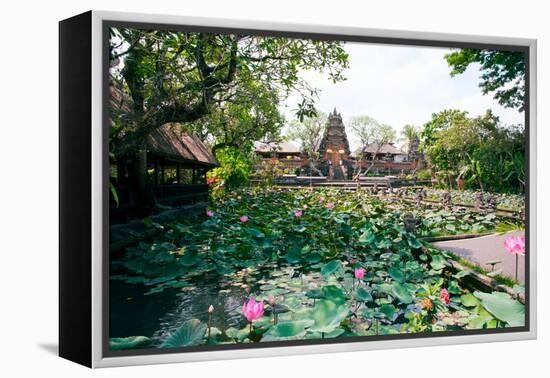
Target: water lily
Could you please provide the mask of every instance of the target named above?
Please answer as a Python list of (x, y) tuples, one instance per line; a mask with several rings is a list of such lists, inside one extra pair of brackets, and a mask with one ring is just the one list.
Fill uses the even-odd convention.
[(212, 314), (214, 310), (214, 309), (213, 305), (210, 305), (208, 309), (208, 338), (210, 338), (211, 334), (211, 330)]
[(264, 303), (261, 301), (256, 302), (254, 298), (250, 298), (250, 300), (244, 303), (242, 309), (243, 314), (249, 322), (250, 326), (250, 334), (252, 334), (252, 322), (262, 317), (264, 313)]
[(508, 252), (515, 255), (515, 280), (518, 281), (518, 259), (519, 255), (525, 255), (525, 236), (510, 236), (504, 240), (504, 246)]
[(294, 216), (298, 218), (301, 217), (302, 217), (303, 213), (301, 210), (298, 210), (294, 212)]
[(440, 292), (440, 296), (441, 300), (443, 300), (445, 304), (449, 304), (450, 302), (450, 294), (446, 288), (442, 288)]
[(248, 215), (243, 215), (239, 218), (240, 222), (244, 223), (248, 221), (249, 219)]
[(264, 312), (264, 305), (262, 301), (256, 301), (251, 297), (249, 301), (244, 303), (242, 307), (242, 312), (249, 322), (256, 320), (262, 317)]
[(509, 236), (504, 242), (504, 246), (508, 251), (509, 252), (516, 255), (524, 255), (525, 253), (525, 237), (523, 236)]
[(214, 211), (210, 210), (207, 210), (206, 213), (207, 216), (210, 217), (214, 216)]
[(354, 270), (354, 274), (356, 279), (363, 279), (366, 271), (365, 269), (361, 267), (362, 268), (357, 268)]
[(330, 203), (327, 203), (326, 207), (329, 209), (333, 209), (335, 206), (333, 202), (328, 202)]

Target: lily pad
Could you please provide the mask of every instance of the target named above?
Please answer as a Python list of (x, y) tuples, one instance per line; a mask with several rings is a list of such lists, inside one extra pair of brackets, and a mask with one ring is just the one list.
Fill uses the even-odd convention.
[(406, 304), (410, 304), (413, 300), (412, 296), (406, 286), (402, 284), (397, 282), (393, 282), (392, 285), (392, 292), (397, 299), (402, 303)]
[(131, 337), (119, 338), (110, 338), (109, 343), (109, 349), (113, 351), (118, 350), (126, 350), (131, 349), (142, 348), (150, 346), (152, 342), (150, 338), (143, 336), (129, 336)]
[(302, 338), (304, 337), (306, 332), (306, 328), (311, 326), (314, 323), (313, 320), (299, 320), (297, 321), (281, 322), (274, 326), (266, 333), (262, 339), (262, 341), (281, 340), (288, 340)]
[(447, 261), (446, 260), (442, 255), (437, 254), (432, 256), (432, 260), (430, 263), (431, 267), (435, 270), (439, 270), (444, 268), (444, 267), (448, 265)]
[(405, 280), (405, 276), (402, 271), (397, 268), (394, 267), (387, 270), (389, 274), (394, 280), (402, 283)]
[(368, 290), (363, 287), (359, 287), (356, 291), (356, 297), (359, 301), (364, 302), (368, 302), (373, 300), (373, 298), (371, 294)]
[(344, 305), (340, 305), (328, 300), (319, 300), (313, 309), (310, 310), (310, 317), (314, 322), (310, 329), (314, 332), (329, 333), (335, 330), (340, 324), (349, 314), (349, 309)]
[(170, 348), (190, 346), (197, 345), (201, 343), (207, 329), (207, 325), (203, 323), (197, 319), (190, 319), (185, 322), (173, 333), (165, 340), (161, 347), (166, 348)]
[(507, 323), (510, 327), (522, 327), (525, 323), (525, 307), (523, 304), (516, 300), (506, 293), (499, 292), (487, 293), (476, 291), (474, 294), (477, 298), (481, 300), (481, 305), (496, 318)]
[(341, 266), (341, 262), (338, 260), (333, 260), (326, 264), (325, 264), (321, 270), (321, 274), (324, 275), (329, 275), (335, 273)]

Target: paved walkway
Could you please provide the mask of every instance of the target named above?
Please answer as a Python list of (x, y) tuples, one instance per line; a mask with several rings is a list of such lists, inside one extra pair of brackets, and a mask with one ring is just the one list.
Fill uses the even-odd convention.
[[(520, 236), (524, 235), (524, 231), (513, 231), (508, 233), (500, 235), (495, 234), (482, 237), (469, 239), (438, 242), (433, 244), (437, 247), (448, 250), (478, 265), (488, 271), (491, 271), (491, 266), (486, 264), (487, 261), (494, 260), (503, 261), (495, 266), (495, 270), (502, 269), (501, 275), (507, 276), (513, 279), (515, 276), (515, 256), (507, 251), (504, 247), (504, 240), (511, 235)], [(519, 256), (518, 265), (518, 280), (523, 283), (525, 275), (525, 256)]]

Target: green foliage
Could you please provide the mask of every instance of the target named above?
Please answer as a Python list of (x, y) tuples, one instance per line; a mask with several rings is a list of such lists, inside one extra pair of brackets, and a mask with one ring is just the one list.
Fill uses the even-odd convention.
[(341, 42), (262, 36), (169, 31), (154, 31), (129, 28), (110, 28), (110, 38), (111, 81), (116, 88), (115, 102), (117, 106), (112, 109), (113, 127), (110, 134), (111, 148), (117, 155), (130, 148), (136, 148), (153, 129), (167, 123), (181, 123), (187, 132), (193, 132), (217, 144), (236, 147), (244, 141), (261, 139), (265, 136), (278, 133), (283, 124), (277, 105), (292, 93), (298, 95), (296, 116), (301, 119), (315, 114), (314, 103), (317, 97), (317, 89), (309, 85), (299, 74), (301, 70), (313, 70), (324, 73), (333, 83), (344, 80), (343, 72), (348, 66), (348, 57)]
[(522, 327), (525, 323), (525, 306), (518, 301), (511, 298), (508, 294), (500, 292), (487, 293), (479, 292), (475, 292), (474, 294), (476, 298), (480, 299), (482, 306), (497, 319), (506, 323), (512, 327)]
[(362, 147), (375, 143), (375, 144), (382, 145), (395, 140), (396, 134), (392, 126), (384, 124), (369, 116), (364, 115), (354, 117), (350, 122), (351, 130), (359, 140)]
[(327, 114), (315, 109), (315, 116), (304, 118), (302, 121), (294, 120), (289, 123), (289, 127), (287, 133), (288, 139), (300, 141), (302, 151), (306, 154), (309, 159), (316, 160), (319, 158), (317, 150), (325, 132), (327, 125)]
[(286, 340), (299, 339), (304, 337), (306, 333), (306, 328), (311, 326), (313, 324), (313, 320), (302, 320), (298, 321), (292, 321), (282, 322), (275, 325), (266, 333), (262, 340), (265, 341), (270, 341), (272, 340), (277, 341)]
[[(469, 293), (462, 280), (469, 275), (469, 270), (453, 272), (447, 260), (451, 254), (431, 247), (403, 229), (402, 214), (413, 211), (422, 222), (418, 231), (427, 234), (443, 229), (455, 233), (462, 233), (461, 223), (477, 229), (494, 228), (498, 221), (494, 214), (474, 214), (470, 212), (449, 212), (416, 207), (398, 202), (384, 203), (363, 192), (348, 192), (318, 189), (289, 190), (249, 188), (226, 192), (208, 207), (215, 213), (210, 218), (202, 215), (163, 225), (162, 234), (152, 242), (129, 248), (122, 258), (111, 260), (111, 271), (120, 273), (110, 279), (119, 279), (131, 284), (145, 284), (150, 296), (166, 289), (175, 289), (187, 298), (194, 298), (196, 286), (213, 284), (217, 297), (212, 298), (215, 306), (226, 295), (239, 301), (250, 296), (265, 303), (266, 313), (250, 325), (241, 314), (240, 306), (226, 306), (228, 319), (242, 319), (241, 324), (215, 324), (214, 337), (205, 338), (205, 321), (191, 320), (178, 327), (164, 342), (164, 347), (210, 343), (241, 343), (361, 335), (374, 335), (459, 329), (512, 326), (519, 323), (522, 305), (503, 298)], [(354, 268), (365, 268), (364, 278), (354, 278)], [(440, 297), (444, 287), (451, 296), (449, 304)], [(302, 217), (294, 217), (295, 209), (303, 209)], [(330, 201), (337, 205), (330, 210), (325, 206)], [(243, 215), (250, 217), (243, 223), (238, 218)]]
[(140, 348), (144, 348), (150, 346), (152, 342), (150, 338), (143, 336), (130, 336), (132, 337), (118, 338), (110, 338), (109, 343), (109, 348), (111, 351), (133, 349)]
[(413, 125), (407, 124), (402, 129), (400, 133), (402, 137), (397, 141), (401, 141), (404, 142), (403, 147), (408, 154), (410, 151), (410, 147), (412, 142), (415, 138), (419, 138), (419, 131), (417, 127)]
[(190, 319), (185, 322), (165, 340), (161, 347), (166, 348), (170, 348), (190, 346), (201, 344), (205, 335), (208, 326), (197, 319)]
[(308, 318), (314, 322), (310, 329), (315, 332), (326, 333), (333, 332), (348, 315), (349, 311), (349, 307), (338, 304), (329, 300), (319, 300), (312, 310), (311, 308)]
[(422, 139), (421, 147), (425, 154), (431, 170), (436, 174), (441, 186), (452, 188), (458, 185), (459, 181), (463, 183), (462, 189), (476, 188), (496, 192), (523, 192), (525, 184), (524, 159), (524, 135), (523, 128), (519, 126), (513, 126), (505, 127), (500, 124), (498, 118), (488, 111), (482, 117), (470, 118), (467, 113), (456, 110), (447, 110), (432, 115), (432, 119), (424, 125), (421, 133)]
[(231, 189), (246, 184), (248, 181), (252, 165), (250, 157), (240, 149), (231, 147), (227, 147), (220, 149), (216, 152), (216, 156), (220, 164), (220, 166), (209, 172), (209, 176), (218, 178), (224, 181), (225, 188)]
[(481, 80), (479, 85), (482, 90), (483, 94), (494, 93), (494, 97), (502, 105), (506, 107), (518, 108), (521, 112), (524, 108), (525, 84), (525, 53), (518, 51), (507, 51), (472, 49), (460, 49), (444, 56), (452, 70), (450, 75), (454, 76), (464, 73), (470, 65), (476, 63), (480, 64), (481, 74)]

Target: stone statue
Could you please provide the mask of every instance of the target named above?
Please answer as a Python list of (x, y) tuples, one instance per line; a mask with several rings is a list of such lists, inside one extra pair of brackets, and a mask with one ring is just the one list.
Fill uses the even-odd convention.
[(496, 199), (494, 195), (490, 193), (489, 192), (486, 196), (485, 200), (486, 208), (491, 212), (495, 212), (497, 208), (497, 203)]
[(451, 194), (448, 190), (443, 193), (441, 202), (445, 209), (445, 210), (449, 210), (452, 206), (452, 199)]
[(475, 194), (475, 207), (476, 211), (480, 212), (484, 212), (484, 208), (483, 193), (479, 191), (476, 191)]
[(418, 220), (416, 218), (413, 213), (406, 213), (403, 217), (404, 226), (406, 231), (412, 234), (416, 234), (416, 228)]
[(422, 206), (422, 202), (425, 198), (425, 193), (424, 189), (420, 188), (416, 193), (415, 200), (416, 205), (418, 206)]

